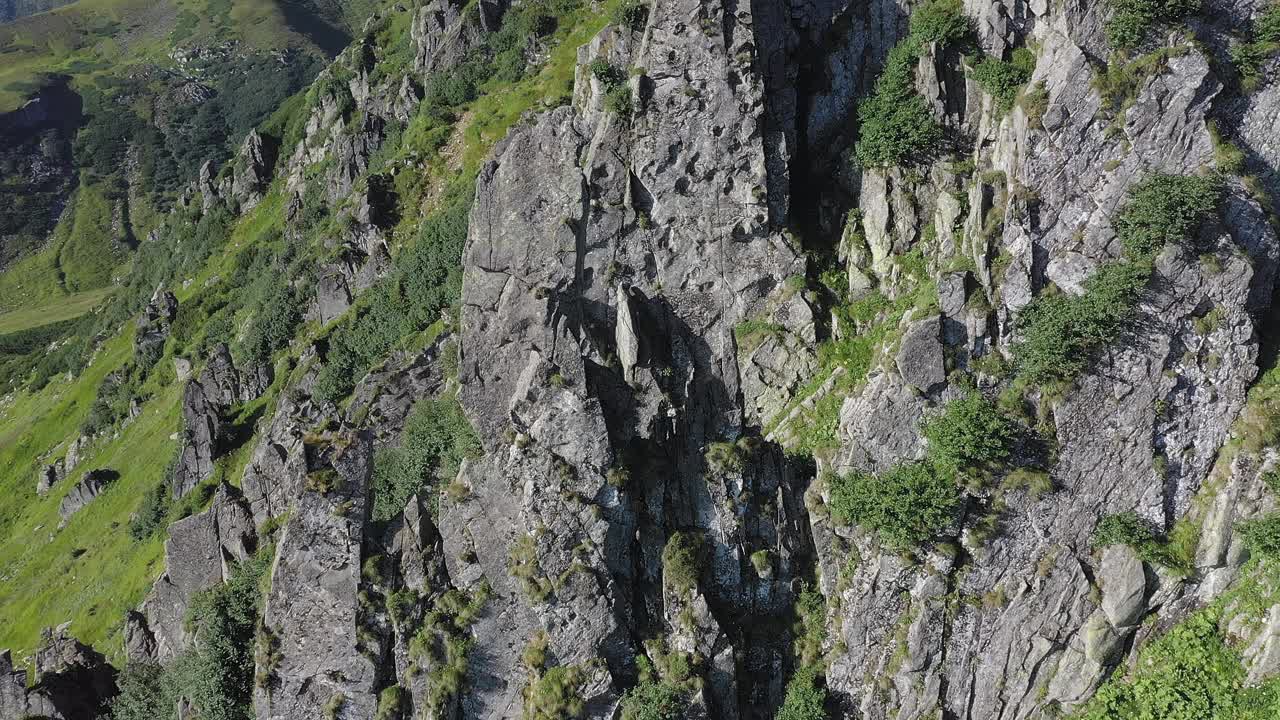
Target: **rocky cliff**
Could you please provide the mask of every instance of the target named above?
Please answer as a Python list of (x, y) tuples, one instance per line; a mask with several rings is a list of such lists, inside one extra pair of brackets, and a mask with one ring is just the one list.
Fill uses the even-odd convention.
[[(279, 212), (290, 253), (312, 267), (292, 286), (301, 328), (266, 359), (214, 342), (184, 365), (179, 453), (167, 486), (175, 498), (206, 496), (167, 530), (164, 573), (122, 627), (130, 666), (158, 676), (214, 656), (237, 668), (217, 685), (222, 699), (262, 720), (317, 718), (937, 718), (1272, 717), (1280, 662), (1273, 296), (1276, 291), (1280, 11), (1268, 3), (987, 0), (904, 2), (657, 0), (596, 7), (581, 3), (436, 0), (379, 14), (308, 93), (306, 113), (282, 139), (251, 133), (228, 170), (206, 166), (180, 202), (182, 217)], [(467, 174), (467, 103), (502, 88), (472, 74), (482, 61), (495, 77), (542, 77), (567, 57), (572, 93), (524, 112)], [(163, 347), (184, 311), (156, 290), (137, 341)], [(456, 173), (426, 182), (414, 206), (402, 174), (416, 166)], [(423, 126), (440, 133), (427, 155), (394, 155)], [(179, 712), (211, 713), (214, 700), (189, 689), (176, 692)], [(120, 694), (134, 704), (145, 681), (131, 675)], [(404, 238), (406, 223), (431, 250), (426, 260)], [(409, 49), (389, 50), (387, 28), (399, 28)], [(148, 242), (181, 237), (176, 222)], [(586, 40), (557, 55), (562, 37)]]

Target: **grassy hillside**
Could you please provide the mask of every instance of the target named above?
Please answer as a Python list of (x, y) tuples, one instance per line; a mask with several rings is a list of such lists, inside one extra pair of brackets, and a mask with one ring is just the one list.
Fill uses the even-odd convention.
[(349, 30), (341, 24), (341, 4), (336, 8), (310, 2), (239, 0), (79, 0), (67, 6), (21, 19), (0, 28), (0, 113), (21, 105), (44, 73), (64, 73), (72, 76), (80, 86), (100, 76), (127, 74), (130, 67), (150, 63), (165, 66), (173, 64), (168, 55), (173, 48), (238, 41), (253, 50), (297, 48), (335, 54), (349, 39)]

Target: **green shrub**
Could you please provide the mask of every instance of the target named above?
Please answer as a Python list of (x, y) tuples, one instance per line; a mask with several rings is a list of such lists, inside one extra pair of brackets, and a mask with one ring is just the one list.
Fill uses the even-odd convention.
[(962, 43), (968, 38), (970, 31), (968, 20), (964, 15), (961, 0), (928, 0), (912, 12), (909, 24), (909, 43), (920, 46), (930, 43), (937, 43), (943, 46)]
[[(256, 310), (245, 334), (243, 345), (245, 358), (252, 363), (269, 362), (273, 353), (285, 347), (292, 339), (302, 317), (298, 307), (299, 303), (289, 285), (282, 283), (273, 283), (265, 298), (250, 302)], [(276, 278), (275, 274), (271, 273), (263, 277)]]
[(1201, 12), (1202, 0), (1108, 0), (1113, 15), (1106, 25), (1107, 36), (1112, 45), (1118, 48), (1128, 48), (1139, 44), (1153, 26), (1176, 22)]
[(865, 169), (917, 164), (931, 158), (944, 138), (943, 130), (922, 98), (915, 92), (914, 83), (915, 64), (929, 43), (951, 45), (964, 42), (969, 34), (969, 27), (958, 0), (930, 0), (912, 13), (909, 36), (891, 50), (884, 69), (877, 81), (872, 96), (863, 102), (858, 109), (859, 124), (859, 139), (855, 148), (855, 159)]
[(583, 717), (585, 713), (585, 704), (581, 696), (582, 688), (585, 677), (581, 669), (573, 665), (551, 668), (539, 676), (525, 689), (523, 720), (566, 720)]
[(1273, 559), (1280, 558), (1280, 513), (1275, 513), (1262, 518), (1248, 521), (1240, 524), (1238, 529), (1246, 545), (1252, 554)]
[(112, 699), (110, 707), (110, 720), (153, 720), (171, 715), (176, 702), (171, 685), (167, 680), (163, 669), (158, 665), (139, 662), (129, 662), (117, 678), (119, 693)]
[(1012, 108), (1022, 87), (1031, 79), (1036, 63), (1036, 56), (1027, 48), (1019, 48), (1013, 52), (1010, 62), (987, 56), (974, 69), (974, 78), (983, 89), (996, 98), (1002, 111), (1006, 112)]
[(682, 720), (686, 717), (688, 702), (683, 692), (673, 684), (663, 681), (648, 680), (640, 683), (625, 694), (622, 702), (623, 720)]
[(1221, 199), (1221, 186), (1218, 180), (1157, 174), (1132, 189), (1127, 202), (1113, 224), (1129, 259), (1103, 265), (1084, 283), (1082, 295), (1040, 295), (1024, 310), (1018, 321), (1022, 339), (1014, 348), (1021, 379), (1033, 384), (1070, 380), (1085, 368), (1094, 353), (1120, 335), (1133, 319), (1134, 309), (1151, 275), (1151, 257), (1167, 244), (1189, 242), (1200, 225), (1216, 208)]
[(803, 668), (795, 673), (788, 684), (783, 703), (774, 720), (825, 720), (828, 716), (825, 710), (826, 690), (819, 686), (817, 671), (813, 668)]
[(607, 89), (611, 89), (627, 82), (627, 73), (621, 68), (601, 58), (597, 58), (590, 63), (588, 67), (592, 75)]
[(831, 478), (831, 514), (838, 522), (855, 523), (877, 532), (887, 545), (896, 548), (907, 548), (921, 544), (935, 536), (952, 522), (960, 502), (960, 494), (953, 475), (926, 462), (916, 462), (898, 465), (879, 475), (857, 472)]
[(612, 19), (614, 23), (628, 28), (634, 31), (643, 30), (648, 21), (650, 12), (648, 4), (642, 0), (625, 0), (615, 8)]
[(773, 565), (770, 551), (762, 549), (755, 552), (750, 555), (750, 560), (754, 569), (758, 574), (763, 576), (771, 571)]
[(1132, 547), (1143, 560), (1180, 572), (1189, 572), (1192, 562), (1187, 551), (1179, 552), (1178, 543), (1171, 544), (1166, 538), (1160, 536), (1150, 524), (1134, 512), (1130, 511), (1102, 517), (1095, 529), (1091, 541), (1096, 548), (1119, 544)]
[(1134, 512), (1130, 511), (1107, 516), (1101, 519), (1096, 527), (1092, 537), (1092, 544), (1100, 547), (1119, 544), (1135, 547), (1154, 541), (1155, 534), (1149, 523)]
[(408, 708), (408, 693), (398, 685), (393, 685), (382, 690), (379, 696), (379, 700), (374, 720), (400, 720)]
[(964, 397), (948, 403), (943, 414), (925, 422), (921, 430), (928, 441), (928, 457), (935, 466), (953, 474), (971, 474), (985, 471), (1003, 464), (1009, 458), (1009, 447), (1016, 438), (1016, 428), (998, 410), (995, 405), (977, 392), (971, 392)]
[(822, 661), (823, 646), (827, 637), (827, 602), (825, 596), (814, 586), (806, 582), (802, 584), (801, 589), (794, 606), (796, 617), (793, 627), (795, 638), (795, 651), (796, 657), (802, 667), (815, 667)]
[(704, 548), (700, 537), (693, 533), (680, 531), (670, 536), (663, 550), (662, 559), (664, 571), (664, 580), (668, 587), (679, 592), (687, 592), (697, 587), (702, 565)]
[(417, 239), (395, 259), (395, 271), (366, 293), (357, 310), (346, 317), (329, 336), (324, 366), (318, 374), (313, 392), (320, 401), (336, 403), (346, 397), (369, 369), (405, 338), (424, 329), (439, 319), (461, 297), (461, 251), (466, 239), (471, 198), (474, 188), (470, 183), (452, 186), (448, 191), (443, 206), (419, 225)]
[[(131, 537), (138, 541), (142, 541), (152, 536), (157, 531), (165, 527), (171, 503), (171, 494), (166, 482), (162, 480), (153, 486), (146, 494), (140, 507), (130, 519), (129, 530)], [(172, 473), (166, 473), (165, 478), (169, 477)]]
[(630, 85), (623, 83), (610, 88), (607, 92), (605, 98), (605, 106), (608, 111), (623, 118), (630, 117), (634, 110), (634, 104)]
[(1218, 180), (1206, 178), (1169, 175), (1155, 175), (1143, 181), (1130, 191), (1127, 202), (1112, 225), (1129, 256), (1137, 258), (1157, 253), (1167, 244), (1180, 244), (1192, 239), (1200, 226), (1216, 209), (1221, 201), (1222, 185)]
[(1272, 2), (1262, 13), (1255, 22), (1253, 29), (1255, 38), (1258, 42), (1272, 44), (1280, 44), (1280, 3)]
[(922, 98), (916, 95), (908, 77), (902, 82), (887, 71), (877, 82), (874, 94), (862, 103), (858, 110), (860, 136), (855, 151), (858, 162), (863, 168), (880, 168), (921, 163), (927, 160), (944, 138), (943, 130)]
[(379, 450), (375, 456), (372, 495), (372, 517), (374, 521), (385, 521), (399, 514), (412, 496), (453, 479), (464, 459), (478, 457), (482, 451), (478, 440), (456, 400), (452, 398), (429, 398), (419, 402), (407, 420), (401, 434), (399, 446)]
[(1150, 264), (1124, 261), (1103, 265), (1084, 284), (1082, 295), (1041, 294), (1023, 312), (1017, 321), (1022, 337), (1014, 348), (1019, 377), (1032, 385), (1070, 380), (1083, 371), (1094, 354), (1121, 334), (1133, 319), (1133, 311), (1150, 275)]
[(184, 653), (169, 671), (178, 695), (189, 698), (203, 720), (246, 720), (253, 717), (251, 703), (254, 686), (254, 639), (262, 602), (261, 584), (271, 565), (274, 548), (264, 547), (248, 560), (235, 568), (228, 582), (195, 595), (188, 611), (187, 620), (196, 633), (196, 646)]

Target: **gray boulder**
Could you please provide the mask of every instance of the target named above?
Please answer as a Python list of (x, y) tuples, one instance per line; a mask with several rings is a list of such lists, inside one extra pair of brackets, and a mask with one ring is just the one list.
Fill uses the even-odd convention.
[(88, 472), (82, 480), (69, 490), (60, 502), (59, 511), (63, 526), (70, 517), (85, 507), (107, 488), (119, 476), (115, 471), (99, 469)]
[(1104, 549), (1098, 575), (1098, 579), (1102, 592), (1101, 608), (1107, 619), (1113, 627), (1123, 631), (1131, 628), (1139, 622), (1146, 608), (1146, 573), (1143, 562), (1134, 549), (1126, 545), (1110, 545)]
[(903, 335), (896, 361), (899, 372), (907, 384), (925, 393), (931, 393), (946, 381), (946, 372), (943, 348), (941, 341), (941, 316), (932, 316), (910, 324)]
[(28, 720), (32, 718), (47, 718), (51, 720), (94, 720), (105, 715), (110, 699), (117, 694), (116, 673), (101, 654), (68, 635), (64, 624), (56, 630), (44, 629), (42, 643), (34, 655), (35, 674), (34, 683), (28, 687), (26, 670), (15, 670), (8, 650), (0, 651), (0, 720)]

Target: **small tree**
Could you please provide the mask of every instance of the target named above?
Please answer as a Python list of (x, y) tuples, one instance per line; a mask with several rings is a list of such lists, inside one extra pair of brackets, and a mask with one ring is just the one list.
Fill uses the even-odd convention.
[(827, 693), (825, 689), (819, 686), (817, 672), (812, 668), (804, 668), (797, 671), (788, 684), (783, 704), (774, 720), (824, 720), (828, 717), (824, 707)]

